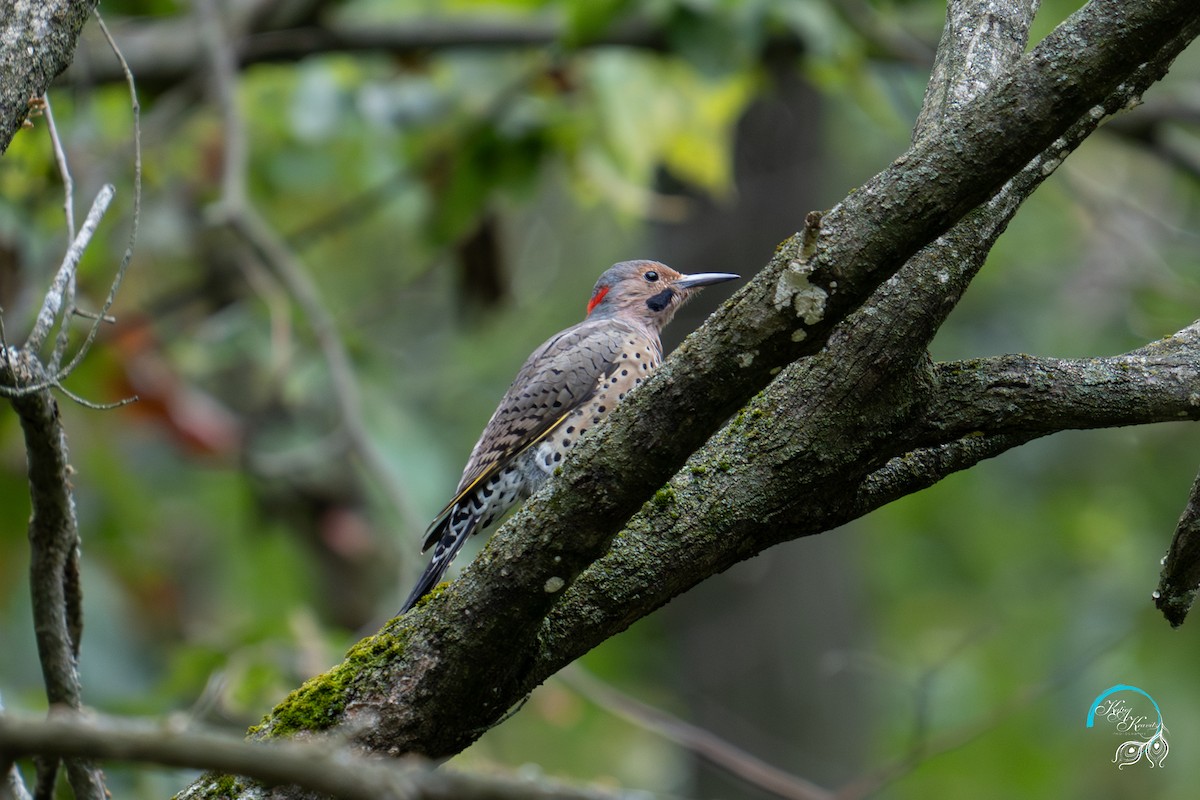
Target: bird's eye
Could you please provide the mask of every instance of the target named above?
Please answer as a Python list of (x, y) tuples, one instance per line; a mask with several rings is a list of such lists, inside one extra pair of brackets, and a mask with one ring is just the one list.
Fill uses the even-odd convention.
[(649, 282), (656, 282), (659, 278), (659, 274), (655, 271), (649, 271), (644, 274), (645, 281), (646, 280)]

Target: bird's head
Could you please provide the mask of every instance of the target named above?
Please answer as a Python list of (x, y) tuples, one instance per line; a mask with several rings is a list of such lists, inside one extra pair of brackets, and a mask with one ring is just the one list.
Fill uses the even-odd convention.
[(682, 274), (658, 262), (646, 260), (637, 260), (617, 263), (602, 274), (596, 284), (587, 307), (588, 319), (597, 319), (619, 317), (639, 322), (660, 331), (672, 318), (677, 309), (703, 286), (735, 279), (741, 276), (729, 273), (712, 273)]

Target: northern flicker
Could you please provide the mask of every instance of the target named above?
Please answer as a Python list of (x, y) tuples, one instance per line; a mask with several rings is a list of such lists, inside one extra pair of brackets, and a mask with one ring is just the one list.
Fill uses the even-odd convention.
[(700, 287), (740, 277), (729, 273), (682, 274), (656, 261), (639, 260), (618, 263), (600, 275), (589, 301), (585, 320), (551, 337), (528, 357), (484, 429), (467, 462), (456, 494), (427, 529), (422, 551), (434, 546), (434, 556), (401, 609), (404, 613), (437, 584), (469, 536), (495, 524), (509, 508), (532, 495), (560, 464), (566, 453), (585, 431), (602, 420), (631, 390), (646, 379), (662, 360), (660, 333), (677, 311)]

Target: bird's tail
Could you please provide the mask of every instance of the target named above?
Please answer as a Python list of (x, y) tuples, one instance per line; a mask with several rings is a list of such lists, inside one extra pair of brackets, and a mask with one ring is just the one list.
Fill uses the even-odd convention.
[(466, 541), (479, 525), (480, 517), (468, 502), (457, 505), (452, 508), (437, 521), (427, 534), (426, 547), (436, 541), (432, 559), (418, 580), (416, 585), (404, 603), (400, 613), (405, 613), (440, 582), (446, 571)]

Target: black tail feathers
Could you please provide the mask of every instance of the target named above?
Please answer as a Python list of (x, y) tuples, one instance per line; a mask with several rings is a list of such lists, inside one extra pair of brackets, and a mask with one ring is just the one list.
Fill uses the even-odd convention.
[(404, 603), (399, 613), (403, 614), (409, 610), (438, 584), (468, 538), (475, 531), (478, 524), (478, 518), (469, 513), (461, 515), (456, 508), (437, 524), (431, 531), (426, 540), (428, 546), (436, 536), (436, 545), (432, 559), (418, 580), (416, 585)]

